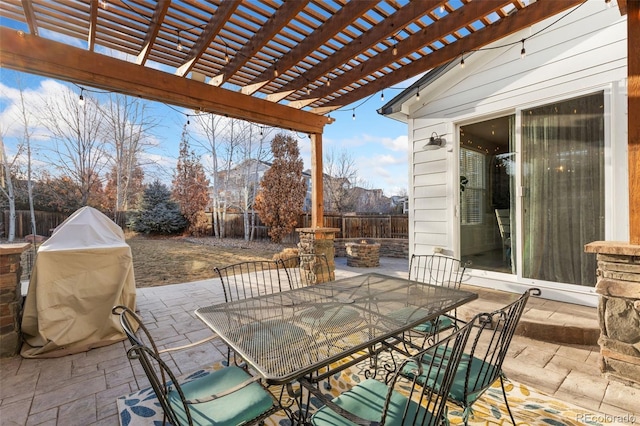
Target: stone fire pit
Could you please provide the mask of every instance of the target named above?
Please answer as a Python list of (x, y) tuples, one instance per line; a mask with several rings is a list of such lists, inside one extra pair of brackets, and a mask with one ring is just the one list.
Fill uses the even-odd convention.
[(345, 244), (347, 259), (347, 265), (353, 267), (375, 267), (379, 266), (379, 259), (380, 243), (375, 243), (369, 244), (365, 239), (360, 242), (358, 243), (351, 242)]

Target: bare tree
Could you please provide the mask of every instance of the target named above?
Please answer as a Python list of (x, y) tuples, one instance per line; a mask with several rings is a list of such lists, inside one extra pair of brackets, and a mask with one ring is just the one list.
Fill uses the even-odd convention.
[(92, 190), (101, 187), (101, 172), (108, 163), (108, 154), (103, 137), (103, 116), (96, 100), (87, 94), (83, 94), (83, 102), (79, 102), (77, 95), (67, 88), (61, 95), (46, 99), (46, 111), (42, 115), (43, 123), (51, 133), (54, 146), (51, 150), (55, 159), (52, 163), (60, 173), (71, 178), (80, 191), (82, 205), (88, 205)]
[(332, 150), (325, 156), (323, 181), (325, 194), (325, 209), (341, 213), (354, 210), (355, 206), (352, 189), (356, 186), (358, 172), (354, 160), (347, 151), (343, 149), (337, 154)]
[(211, 195), (212, 201), (212, 223), (214, 236), (222, 238), (224, 235), (224, 226), (221, 222), (220, 218), (221, 206), (221, 199), (218, 194), (224, 193), (223, 182), (220, 173), (224, 166), (223, 146), (225, 143), (225, 137), (228, 120), (224, 117), (219, 116), (212, 114), (197, 114), (194, 120), (198, 129), (205, 140), (200, 142), (196, 139), (193, 143), (200, 145), (205, 151), (209, 160), (202, 165), (208, 173), (212, 191)]
[(4, 142), (3, 132), (0, 128), (0, 140), (1, 156), (3, 173), (1, 177), (1, 181), (0, 190), (8, 202), (9, 210), (9, 231), (7, 236), (8, 242), (13, 242), (15, 239), (15, 224), (16, 218), (15, 199), (15, 195), (13, 181), (12, 170), (15, 164), (16, 155), (11, 163), (10, 161), (9, 163)]
[(104, 115), (106, 138), (112, 146), (112, 170), (110, 178), (114, 185), (115, 195), (114, 215), (121, 211), (129, 210), (133, 197), (141, 192), (141, 156), (152, 144), (149, 139), (150, 132), (158, 125), (158, 121), (148, 116), (146, 104), (138, 99), (122, 95), (110, 95), (107, 105), (101, 107)]
[(26, 104), (24, 92), (20, 84), (20, 110), (19, 108), (20, 119), (23, 129), (22, 140), (22, 144), (26, 149), (27, 189), (31, 223), (31, 232), (35, 238), (37, 232), (35, 214), (33, 194), (32, 163), (32, 149), (31, 138), (35, 128), (32, 123), (36, 119), (29, 113), (29, 109)]

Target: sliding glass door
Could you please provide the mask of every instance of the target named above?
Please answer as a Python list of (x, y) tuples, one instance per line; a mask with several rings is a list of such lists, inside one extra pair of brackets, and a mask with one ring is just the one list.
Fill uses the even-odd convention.
[[(602, 92), (520, 111), (520, 140), (516, 141), (515, 114), (466, 125), (460, 127), (460, 238), (461, 258), (471, 263), (471, 268), (513, 274), (532, 279), (587, 286), (595, 286), (596, 259), (594, 255), (584, 253), (584, 244), (605, 239), (604, 196), (605, 179), (604, 152), (604, 94)], [(516, 185), (517, 173), (522, 179)], [(515, 147), (520, 146), (518, 156)]]
[(589, 286), (595, 286), (596, 261), (594, 255), (584, 253), (584, 244), (604, 239), (604, 97), (602, 92), (522, 111), (522, 176), (523, 196), (522, 200), (523, 276), (527, 278)]

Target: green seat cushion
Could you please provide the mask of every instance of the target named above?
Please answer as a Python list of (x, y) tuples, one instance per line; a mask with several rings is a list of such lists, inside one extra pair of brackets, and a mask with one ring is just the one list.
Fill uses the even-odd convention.
[[(463, 406), (471, 406), (489, 386), (498, 378), (500, 373), (496, 367), (475, 357), (471, 357), (467, 354), (463, 354), (458, 368), (449, 394), (449, 398)], [(418, 378), (418, 383), (431, 387), (435, 383), (439, 383), (438, 377), (428, 377), (424, 374)], [(428, 366), (433, 355), (428, 353), (423, 356), (423, 369), (428, 372)], [(415, 370), (405, 368), (402, 374), (413, 379)], [(468, 389), (465, 389), (465, 381), (469, 369)], [(437, 356), (442, 357), (442, 351)], [(435, 376), (435, 372), (430, 375)]]
[(413, 330), (426, 334), (434, 334), (441, 331), (451, 328), (454, 324), (453, 320), (449, 317), (444, 315), (440, 315), (436, 320), (423, 323), (419, 325), (414, 327)]
[(324, 331), (334, 329), (342, 329), (346, 326), (351, 328), (356, 320), (357, 321), (360, 316), (359, 312), (355, 309), (345, 306), (335, 306), (328, 309), (309, 308), (299, 314), (302, 322), (313, 328), (319, 328)]
[[(245, 423), (258, 417), (272, 408), (274, 404), (272, 397), (259, 383), (255, 382), (233, 393), (205, 403), (191, 404), (189, 408), (194, 424), (214, 424), (220, 426), (233, 426)], [(207, 397), (213, 394), (219, 393), (249, 379), (250, 375), (244, 370), (238, 367), (232, 366), (211, 373), (184, 384), (181, 387), (187, 400)], [(187, 416), (177, 391), (171, 390), (169, 394), (169, 401), (181, 424), (188, 424)]]
[[(388, 389), (387, 385), (374, 379), (367, 379), (334, 399), (332, 401), (342, 408), (359, 417), (371, 421), (380, 421), (383, 410)], [(315, 426), (351, 426), (355, 424), (324, 405), (311, 417), (311, 423)], [(386, 422), (387, 425), (401, 425), (404, 411), (408, 401), (406, 397), (394, 391), (392, 395)], [(417, 416), (421, 418), (425, 415), (425, 421), (416, 422), (416, 424), (428, 424), (432, 415), (423, 408), (413, 401), (409, 401), (406, 417), (411, 420)], [(409, 420), (406, 424), (413, 424)]]

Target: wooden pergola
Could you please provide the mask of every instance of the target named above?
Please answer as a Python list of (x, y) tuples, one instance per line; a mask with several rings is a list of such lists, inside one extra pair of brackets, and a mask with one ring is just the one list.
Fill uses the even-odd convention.
[[(0, 29), (0, 66), (205, 112), (218, 114), (310, 134), (312, 154), (312, 227), (323, 227), (322, 160), (322, 135), (324, 126), (333, 122), (326, 114), (436, 67), (580, 4), (583, 0), (443, 0), (209, 0), (1, 0), (0, 7), (3, 25)], [(640, 116), (640, 0), (617, 0), (621, 14), (628, 14), (629, 182), (631, 243), (640, 245), (640, 127), (637, 123)]]

